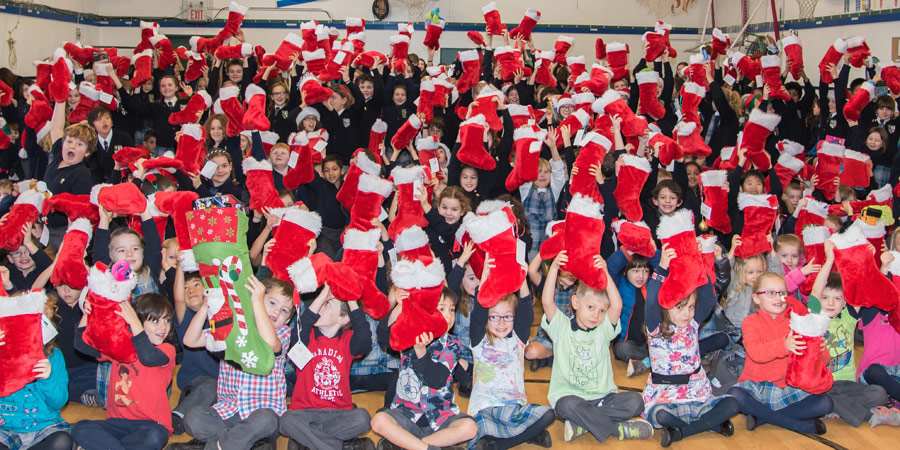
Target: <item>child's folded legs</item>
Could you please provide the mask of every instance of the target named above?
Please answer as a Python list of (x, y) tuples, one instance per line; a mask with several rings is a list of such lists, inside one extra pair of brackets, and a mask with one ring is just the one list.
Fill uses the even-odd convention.
[(558, 417), (571, 422), (591, 433), (599, 442), (603, 442), (608, 436), (618, 435), (618, 424), (639, 415), (643, 409), (643, 403), (640, 392), (619, 392), (610, 394), (600, 399), (586, 400), (576, 396), (566, 396), (559, 399), (556, 404), (556, 412)]
[(279, 432), (284, 435), (311, 449), (334, 450), (341, 450), (344, 441), (348, 441), (368, 432), (370, 428), (370, 416), (366, 410), (358, 408), (347, 410), (331, 410), (321, 409), (291, 410), (286, 412), (279, 420)]

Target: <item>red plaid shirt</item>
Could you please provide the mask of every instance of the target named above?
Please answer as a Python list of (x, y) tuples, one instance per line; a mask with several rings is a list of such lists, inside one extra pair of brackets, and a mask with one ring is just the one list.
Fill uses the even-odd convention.
[(223, 360), (221, 360), (217, 384), (217, 394), (218, 402), (212, 406), (223, 420), (227, 419), (237, 413), (242, 421), (254, 411), (265, 408), (270, 409), (280, 416), (286, 411), (286, 382), (284, 370), (286, 357), (290, 343), (291, 327), (283, 326), (276, 330), (277, 337), (281, 341), (282, 351), (275, 359), (273, 371), (267, 376), (260, 376), (247, 373)]

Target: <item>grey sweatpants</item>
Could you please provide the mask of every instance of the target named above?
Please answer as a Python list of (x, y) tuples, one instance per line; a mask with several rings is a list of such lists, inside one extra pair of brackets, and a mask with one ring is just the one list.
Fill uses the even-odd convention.
[(216, 403), (217, 398), (216, 394), (217, 380), (214, 378), (206, 376), (199, 376), (194, 378), (182, 392), (186, 394), (181, 399), (173, 412), (181, 414), (183, 418), (189, 412), (196, 408), (207, 409)]
[(356, 438), (370, 430), (370, 416), (366, 410), (358, 408), (347, 410), (316, 409), (292, 410), (285, 413), (279, 420), (279, 430), (281, 434), (289, 437), (303, 446), (311, 449), (334, 450), (341, 450), (344, 441)]
[(560, 398), (556, 403), (556, 415), (563, 420), (568, 420), (590, 432), (599, 442), (603, 442), (607, 437), (618, 433), (618, 423), (626, 421), (640, 414), (644, 406), (640, 392), (617, 392), (598, 399), (587, 400), (571, 395)]
[(833, 400), (833, 412), (849, 424), (856, 427), (871, 418), (871, 409), (877, 406), (885, 405), (890, 401), (886, 392), (881, 386), (864, 384), (850, 381), (834, 381), (832, 389), (825, 394)]
[(205, 443), (205, 450), (215, 450), (219, 448), (223, 450), (246, 450), (252, 448), (255, 443), (263, 439), (274, 436), (278, 429), (278, 417), (275, 412), (270, 409), (258, 409), (241, 421), (238, 414), (223, 420), (214, 409), (210, 408), (196, 408), (188, 412), (185, 418), (185, 427), (187, 432), (196, 439)]

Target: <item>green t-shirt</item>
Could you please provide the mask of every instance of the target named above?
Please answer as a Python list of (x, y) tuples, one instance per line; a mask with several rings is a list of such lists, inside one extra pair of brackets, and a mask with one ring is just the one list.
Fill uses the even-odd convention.
[[(857, 319), (853, 317), (845, 307), (838, 316), (830, 321), (828, 330), (825, 336), (826, 345), (831, 358), (828, 364), (829, 368), (832, 372), (835, 381), (856, 381), (854, 335), (857, 324)], [(810, 312), (819, 313), (821, 309), (821, 304), (815, 296), (809, 295), (808, 306)]]
[(542, 327), (548, 334), (553, 343), (554, 358), (548, 396), (550, 406), (555, 407), (557, 400), (568, 395), (574, 395), (589, 400), (603, 397), (618, 389), (614, 382), (608, 343), (620, 332), (620, 324), (613, 326), (607, 318), (595, 328), (589, 331), (579, 329), (573, 330), (573, 320), (558, 312), (550, 322), (545, 315), (541, 323)]

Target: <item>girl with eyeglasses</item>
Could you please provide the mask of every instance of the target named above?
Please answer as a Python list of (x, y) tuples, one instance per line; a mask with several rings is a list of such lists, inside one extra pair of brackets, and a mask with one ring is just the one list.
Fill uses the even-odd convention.
[[(474, 364), (473, 386), (467, 414), (475, 418), (478, 425), (478, 434), (472, 442), (478, 442), (480, 448), (508, 449), (527, 442), (549, 448), (552, 444), (547, 428), (555, 419), (554, 411), (548, 406), (529, 403), (524, 387), (524, 357), (525, 345), (528, 340), (534, 312), (533, 299), (526, 279), (518, 293), (509, 294), (489, 309), (483, 307), (478, 301), (474, 302), (471, 314), (470, 334)], [(482, 283), (494, 265), (492, 258), (486, 257)]]
[(786, 377), (791, 355), (800, 355), (809, 351), (827, 352), (826, 348), (809, 348), (790, 328), (791, 311), (804, 316), (808, 312), (806, 307), (788, 294), (784, 278), (779, 274), (768, 272), (760, 276), (754, 284), (752, 298), (757, 310), (745, 319), (742, 326), (743, 340), (747, 355), (742, 373), (737, 384), (727, 392), (737, 400), (741, 413), (745, 414), (748, 432), (766, 423), (801, 433), (822, 435), (826, 433), (826, 427), (820, 418), (833, 410), (832, 400), (826, 395), (812, 394), (786, 384)]

